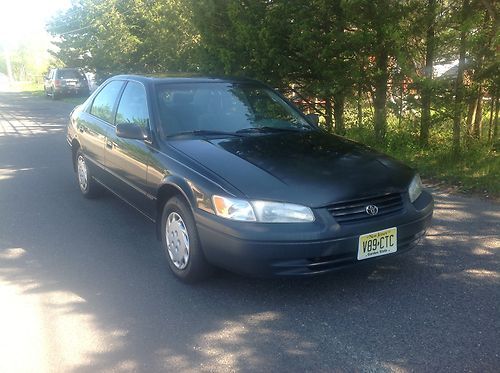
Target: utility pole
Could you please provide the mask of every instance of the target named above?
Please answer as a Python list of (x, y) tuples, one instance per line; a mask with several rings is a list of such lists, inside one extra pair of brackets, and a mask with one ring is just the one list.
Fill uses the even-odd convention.
[(7, 48), (5, 48), (4, 51), (5, 63), (6, 61), (7, 74), (10, 82), (12, 83), (14, 79), (13, 79), (11, 63), (10, 56), (9, 52)]

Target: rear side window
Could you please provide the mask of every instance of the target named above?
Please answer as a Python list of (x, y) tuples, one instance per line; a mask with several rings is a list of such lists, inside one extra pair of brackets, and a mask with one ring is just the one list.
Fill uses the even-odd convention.
[(109, 123), (113, 123), (113, 109), (118, 95), (124, 82), (120, 81), (112, 81), (105, 86), (97, 95), (94, 99), (90, 112), (93, 115), (100, 118), (105, 121)]
[(117, 110), (116, 119), (116, 123), (130, 123), (147, 128), (149, 125), (149, 118), (147, 104), (146, 92), (144, 87), (142, 84), (135, 82), (128, 82), (124, 90)]

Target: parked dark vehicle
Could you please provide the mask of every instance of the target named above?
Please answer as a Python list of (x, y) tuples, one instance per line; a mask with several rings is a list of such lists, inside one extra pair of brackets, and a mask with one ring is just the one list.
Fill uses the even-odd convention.
[(49, 71), (44, 81), (44, 90), (47, 96), (50, 96), (54, 99), (64, 96), (73, 95), (89, 95), (89, 85), (84, 73), (80, 69), (74, 68), (54, 68)]
[(102, 186), (108, 189), (156, 223), (157, 233), (171, 269), (178, 278), (187, 281), (197, 280), (209, 274), (212, 267), (222, 267), (239, 273), (261, 276), (307, 276), (408, 251), (424, 234), (433, 214), (433, 198), (423, 187), (417, 173), (408, 167), (363, 145), (324, 132), (279, 94), (263, 84), (251, 80), (218, 78), (117, 76), (108, 80), (71, 114), (67, 137), (72, 150), (73, 162), (81, 192), (87, 197), (94, 197)]

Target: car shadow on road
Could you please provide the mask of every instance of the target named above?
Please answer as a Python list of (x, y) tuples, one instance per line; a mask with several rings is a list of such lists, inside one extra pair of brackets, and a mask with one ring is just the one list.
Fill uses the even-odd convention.
[[(0, 285), (18, 288), (21, 297), (36, 299), (38, 311), (34, 324), (39, 330), (39, 340), (54, 356), (48, 363), (55, 370), (80, 372), (116, 370), (130, 371), (255, 370), (259, 371), (406, 370), (493, 370), (499, 366), (498, 336), (499, 272), (500, 257), (497, 225), (500, 214), (498, 205), (439, 193), (433, 227), (424, 243), (412, 252), (370, 265), (343, 270), (326, 276), (304, 279), (251, 279), (221, 271), (212, 279), (195, 286), (183, 285), (169, 273), (151, 224), (123, 203), (108, 194), (97, 200), (86, 200), (79, 195), (62, 133), (26, 136), (7, 136), (0, 139)], [(21, 157), (14, 149), (23, 149), (27, 154)]]

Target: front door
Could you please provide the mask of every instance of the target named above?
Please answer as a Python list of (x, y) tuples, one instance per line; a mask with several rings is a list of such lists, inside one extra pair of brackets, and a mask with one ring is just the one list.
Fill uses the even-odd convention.
[[(122, 138), (118, 137), (114, 128), (109, 131), (106, 146), (106, 166), (114, 178), (112, 188), (123, 198), (147, 215), (153, 218), (154, 214), (155, 198), (147, 192), (147, 178), (148, 166), (151, 160), (150, 151), (150, 145), (148, 141)], [(115, 124), (128, 123), (143, 127), (149, 131), (149, 115), (146, 92), (144, 87), (140, 82), (129, 81), (122, 93), (116, 112)]]

